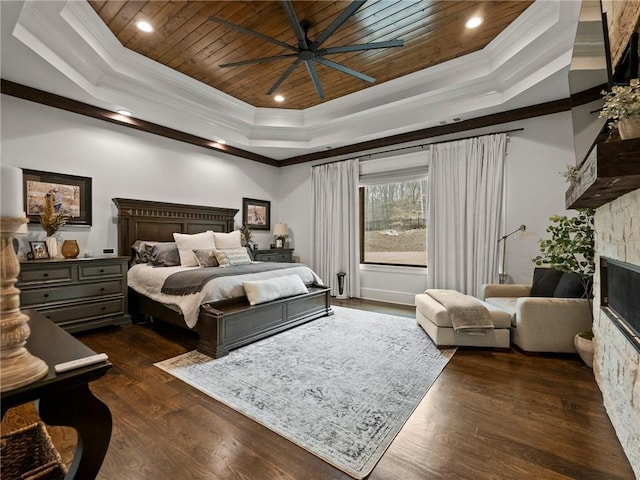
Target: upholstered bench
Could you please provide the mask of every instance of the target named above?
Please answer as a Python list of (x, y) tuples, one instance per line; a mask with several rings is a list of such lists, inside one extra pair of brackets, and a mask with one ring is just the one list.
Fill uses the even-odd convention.
[(461, 334), (454, 331), (449, 314), (445, 307), (429, 295), (427, 293), (415, 295), (416, 313), (416, 320), (437, 346), (464, 346), (510, 348), (510, 334), (511, 318), (508, 313), (496, 307), (479, 300), (487, 309), (494, 325), (494, 329), (488, 329), (485, 334), (479, 335)]

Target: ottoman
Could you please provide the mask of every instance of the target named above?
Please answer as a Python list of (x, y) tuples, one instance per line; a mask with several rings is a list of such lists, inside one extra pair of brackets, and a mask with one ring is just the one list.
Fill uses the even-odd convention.
[(415, 298), (417, 323), (421, 326), (437, 346), (464, 346), (510, 348), (510, 337), (511, 315), (499, 308), (479, 300), (489, 311), (495, 329), (488, 329), (484, 335), (459, 334), (454, 331), (448, 312), (444, 306), (425, 293), (416, 295)]

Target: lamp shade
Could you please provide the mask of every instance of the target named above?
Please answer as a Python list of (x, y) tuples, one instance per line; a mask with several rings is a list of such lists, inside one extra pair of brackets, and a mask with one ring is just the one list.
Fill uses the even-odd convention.
[(1, 165), (0, 173), (1, 189), (0, 216), (17, 218), (23, 216), (23, 194), (22, 171), (20, 168), (5, 165)]
[(287, 224), (282, 224), (280, 223), (275, 225), (274, 230), (274, 235), (277, 236), (287, 236), (289, 232), (288, 233), (288, 228)]

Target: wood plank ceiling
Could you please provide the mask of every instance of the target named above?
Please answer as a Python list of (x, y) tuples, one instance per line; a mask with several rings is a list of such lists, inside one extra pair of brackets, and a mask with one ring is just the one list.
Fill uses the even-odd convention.
[[(90, 0), (90, 4), (121, 43), (128, 48), (256, 107), (303, 109), (370, 87), (482, 49), (524, 11), (533, 1), (369, 0), (321, 46), (330, 47), (402, 39), (405, 43), (403, 47), (328, 55), (328, 59), (375, 78), (375, 82), (371, 84), (321, 64), (315, 64), (325, 95), (324, 101), (319, 98), (303, 63), (274, 92), (287, 99), (279, 104), (267, 92), (294, 60), (290, 59), (224, 68), (218, 65), (231, 62), (283, 54), (292, 52), (281, 47), (208, 20), (209, 15), (215, 16), (291, 45), (298, 45), (282, 4), (277, 1), (178, 1)], [(308, 19), (313, 25), (308, 34), (312, 41), (349, 5), (350, 1), (292, 1), (298, 20)], [(475, 15), (483, 17), (485, 22), (478, 28), (471, 30), (464, 27), (465, 20)], [(155, 29), (152, 33), (141, 32), (134, 24), (141, 20), (149, 22)]]

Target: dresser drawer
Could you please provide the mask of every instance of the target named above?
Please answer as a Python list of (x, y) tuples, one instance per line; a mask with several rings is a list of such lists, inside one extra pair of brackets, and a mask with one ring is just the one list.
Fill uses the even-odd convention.
[(102, 264), (79, 265), (79, 279), (84, 280), (100, 278), (107, 276), (120, 276), (124, 274), (125, 263), (114, 264), (112, 263), (106, 263)]
[(71, 322), (81, 320), (87, 320), (107, 316), (111, 316), (125, 313), (124, 297), (90, 303), (84, 303), (51, 308), (44, 307), (37, 310), (56, 324)]
[(270, 254), (262, 254), (256, 255), (256, 260), (261, 261), (265, 261), (270, 262), (277, 261), (278, 255), (269, 253)]
[(22, 290), (20, 298), (21, 306), (25, 307), (53, 302), (65, 301), (83, 298), (87, 298), (118, 294), (122, 294), (122, 283), (118, 279), (113, 281), (101, 282), (55, 287), (33, 289), (31, 290)]
[(37, 268), (33, 269), (28, 267), (22, 266), (17, 287), (35, 284), (67, 282), (71, 281), (73, 278), (73, 265), (69, 264), (70, 265), (63, 265), (47, 266), (47, 268)]

